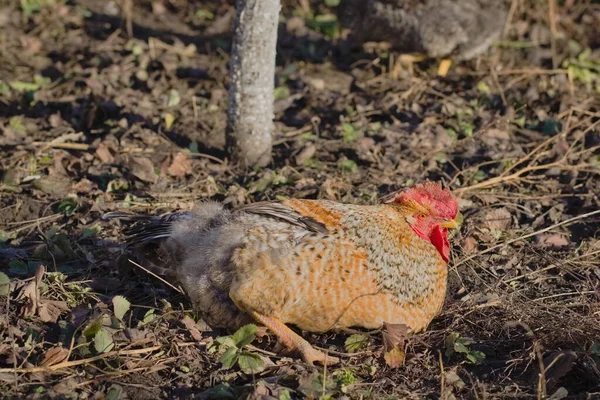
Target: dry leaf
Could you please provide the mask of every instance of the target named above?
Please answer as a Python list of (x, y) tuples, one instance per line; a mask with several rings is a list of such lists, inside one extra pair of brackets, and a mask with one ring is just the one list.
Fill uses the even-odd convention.
[(52, 175), (44, 176), (39, 179), (33, 181), (31, 185), (40, 190), (57, 198), (63, 198), (67, 196), (71, 191), (72, 183), (70, 179), (66, 176), (58, 174), (54, 174)]
[(199, 341), (202, 339), (202, 335), (196, 324), (196, 322), (192, 320), (189, 316), (186, 315), (181, 321), (183, 325), (187, 328), (194, 340)]
[(182, 177), (186, 175), (191, 174), (192, 170), (192, 165), (191, 161), (186, 153), (181, 152), (176, 155), (168, 168), (168, 172), (171, 176)]
[(128, 164), (132, 174), (139, 179), (143, 181), (153, 183), (157, 181), (157, 176), (154, 169), (154, 165), (151, 160), (145, 157), (131, 157)]
[(478, 244), (477, 240), (474, 237), (470, 236), (466, 238), (463, 241), (462, 247), (465, 254), (473, 253), (476, 249), (477, 251)]
[(23, 288), (21, 292), (19, 297), (26, 301), (21, 310), (21, 315), (25, 317), (30, 317), (35, 315), (38, 306), (39, 296), (35, 282), (31, 281)]
[(58, 318), (63, 312), (68, 311), (69, 308), (66, 302), (62, 301), (46, 300), (41, 300), (39, 303), (37, 313), (40, 318), (43, 322), (57, 322)]
[(80, 181), (72, 185), (72, 191), (79, 193), (88, 193), (96, 187), (96, 184), (85, 178), (82, 178)]
[(82, 306), (76, 306), (76, 307), (72, 309), (67, 320), (76, 326), (80, 325), (87, 320), (89, 315), (91, 311), (89, 308)]
[(332, 178), (327, 178), (323, 183), (319, 189), (324, 192), (328, 196), (324, 197), (329, 200), (339, 200), (347, 191), (351, 189), (350, 185), (340, 180)]
[(512, 216), (510, 212), (505, 208), (499, 208), (489, 211), (485, 216), (485, 223), (488, 228), (492, 231), (504, 231), (511, 227), (512, 220)]
[(538, 243), (545, 246), (554, 247), (564, 247), (570, 244), (569, 240), (562, 235), (556, 234), (549, 234), (547, 235), (541, 235), (537, 237)]
[(75, 378), (71, 377), (61, 381), (57, 384), (52, 387), (52, 390), (58, 394), (61, 395), (73, 394), (78, 385), (78, 381)]
[(32, 36), (23, 36), (19, 39), (21, 39), (21, 44), (23, 48), (23, 56), (30, 57), (40, 52), (42, 48), (42, 41), (38, 37)]
[(100, 161), (104, 164), (110, 164), (114, 162), (114, 158), (110, 151), (109, 147), (108, 146), (105, 142), (100, 142), (97, 147), (96, 150), (96, 155)]
[(394, 369), (398, 368), (404, 364), (405, 359), (405, 355), (406, 355), (404, 350), (399, 348), (394, 348), (384, 353), (384, 359), (386, 363), (389, 367)]
[[(543, 357), (543, 364), (547, 369), (544, 374), (546, 381), (547, 389), (550, 390), (564, 377), (571, 372), (578, 358), (576, 353), (572, 351), (554, 351)], [(532, 381), (537, 382), (539, 370), (532, 377)]]
[(219, 35), (230, 31), (232, 27), (235, 16), (235, 10), (232, 6), (226, 13), (222, 15), (215, 18), (211, 25), (206, 29), (205, 34), (208, 35)]
[(21, 315), (28, 317), (35, 315), (37, 311), (40, 300), (39, 295), (39, 286), (45, 273), (46, 269), (45, 265), (40, 265), (37, 269), (35, 274), (34, 279), (24, 286), (21, 292), (18, 297), (19, 300), (24, 300), (25, 304), (21, 310)]
[(389, 324), (384, 322), (385, 331), (382, 333), (384, 345), (384, 358), (387, 365), (391, 368), (397, 368), (404, 364), (405, 356), (404, 346), (408, 335), (408, 327), (403, 324)]
[(60, 314), (68, 310), (68, 306), (66, 302), (62, 301), (46, 300), (40, 299), (39, 287), (44, 275), (46, 271), (46, 267), (44, 265), (40, 265), (37, 269), (33, 280), (32, 280), (24, 286), (17, 299), (24, 301), (24, 304), (21, 310), (21, 315), (29, 317), (36, 315), (44, 322), (56, 322)]
[(313, 157), (316, 152), (317, 148), (316, 147), (313, 143), (309, 143), (296, 155), (295, 160), (297, 165), (301, 165), (307, 160)]
[(49, 349), (44, 355), (44, 357), (40, 365), (46, 367), (60, 363), (66, 360), (69, 354), (69, 351), (61, 346), (60, 346)]
[(167, 9), (165, 5), (164, 5), (162, 1), (153, 1), (151, 5), (152, 5), (152, 13), (156, 15), (162, 15), (166, 13), (167, 11)]

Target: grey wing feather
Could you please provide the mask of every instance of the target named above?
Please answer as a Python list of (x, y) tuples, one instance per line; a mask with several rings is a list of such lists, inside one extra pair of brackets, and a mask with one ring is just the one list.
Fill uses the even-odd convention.
[(324, 224), (315, 220), (314, 218), (299, 215), (296, 211), (278, 202), (259, 202), (240, 207), (236, 211), (276, 218), (312, 232), (319, 233), (326, 235), (330, 233)]

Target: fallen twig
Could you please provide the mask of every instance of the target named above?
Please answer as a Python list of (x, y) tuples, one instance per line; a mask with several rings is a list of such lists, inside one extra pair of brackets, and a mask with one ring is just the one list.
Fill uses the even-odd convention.
[(62, 362), (54, 365), (43, 367), (19, 368), (0, 368), (0, 373), (30, 373), (49, 372), (53, 372), (58, 370), (89, 363), (99, 360), (109, 358), (113, 356), (120, 356), (142, 354), (159, 350), (163, 347), (160, 345), (141, 349), (127, 350), (119, 350), (107, 352), (96, 356), (79, 360), (69, 361)]
[(600, 210), (597, 210), (576, 216), (561, 222), (557, 223), (545, 228), (536, 231), (505, 242), (491, 247), (471, 256), (464, 259), (455, 264), (454, 264), (453, 268), (456, 268), (461, 265), (477, 257), (488, 253), (510, 244), (535, 236), (539, 234), (544, 233), (561, 226), (566, 225), (591, 216), (600, 214)]

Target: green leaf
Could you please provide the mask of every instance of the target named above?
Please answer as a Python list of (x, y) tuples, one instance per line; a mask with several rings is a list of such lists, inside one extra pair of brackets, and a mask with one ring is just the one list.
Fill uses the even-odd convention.
[(119, 320), (123, 320), (123, 318), (126, 312), (129, 311), (130, 307), (130, 303), (125, 297), (121, 296), (115, 296), (112, 300), (114, 310), (114, 314)]
[(235, 365), (238, 360), (238, 348), (234, 347), (230, 347), (221, 357), (219, 360), (223, 367), (227, 369), (230, 369)]
[(310, 28), (320, 32), (333, 39), (336, 33), (338, 24), (336, 15), (332, 14), (322, 14), (316, 16), (312, 19), (308, 21), (308, 25)]
[(325, 0), (325, 3), (327, 7), (336, 7), (340, 4), (340, 0)]
[(2, 95), (6, 96), (9, 94), (10, 90), (10, 89), (9, 85), (4, 82), (0, 81), (0, 95)]
[(473, 134), (474, 130), (474, 126), (472, 122), (468, 122), (464, 121), (460, 123), (461, 130), (465, 136), (466, 137), (471, 137)]
[(194, 17), (201, 20), (210, 20), (214, 19), (214, 14), (211, 12), (207, 10), (202, 9), (198, 9), (194, 14)]
[(459, 333), (451, 333), (446, 337), (445, 342), (445, 354), (447, 357), (451, 357), (455, 352), (454, 348), (456, 341), (459, 337)]
[(480, 182), (486, 179), (487, 177), (487, 173), (486, 175), (485, 171), (479, 170), (477, 170), (473, 176), (473, 178), (476, 182)]
[(369, 338), (365, 335), (359, 334), (351, 334), (346, 340), (344, 345), (346, 350), (349, 352), (354, 352), (364, 348), (368, 345)]
[(491, 90), (489, 86), (483, 81), (482, 81), (478, 83), (477, 88), (479, 92), (485, 93), (487, 94), (491, 92)]
[(39, 89), (39, 85), (35, 83), (24, 82), (20, 81), (11, 81), (13, 82), (9, 82), (9, 84), (13, 89), (17, 91), (22, 92), (34, 91)]
[(2, 242), (6, 242), (10, 239), (14, 239), (16, 237), (16, 233), (14, 232), (8, 232), (0, 229), (0, 245), (4, 243)]
[(156, 317), (154, 313), (156, 311), (153, 309), (149, 309), (144, 315), (143, 320), (138, 323), (138, 327), (145, 325), (153, 321), (155, 318)]
[(100, 316), (87, 325), (88, 326), (84, 329), (83, 334), (86, 338), (91, 338), (95, 336), (100, 330), (102, 328), (103, 316)]
[(188, 373), (192, 370), (187, 366), (183, 365), (179, 367), (180, 370), (185, 373)]
[(144, 50), (142, 46), (138, 43), (134, 43), (131, 49), (133, 55), (137, 57), (138, 57), (143, 54)]
[(250, 185), (249, 190), (249, 194), (256, 193), (261, 193), (274, 186), (276, 186), (289, 183), (289, 179), (280, 174), (266, 173), (265, 175), (255, 182)]
[(105, 399), (108, 400), (119, 400), (124, 397), (123, 394), (123, 390), (121, 386), (116, 384), (114, 384), (107, 390)]
[(101, 231), (101, 227), (96, 225), (89, 228), (84, 229), (82, 232), (79, 237), (80, 240), (97, 236)]
[(226, 383), (221, 383), (210, 389), (203, 392), (203, 395), (206, 394), (206, 398), (211, 399), (218, 399), (239, 400), (241, 393), (239, 393), (241, 387), (236, 387), (232, 388)]
[(318, 136), (316, 135), (311, 131), (306, 131), (308, 132), (305, 132), (300, 135), (299, 136), (300, 139), (305, 140), (314, 140), (318, 139)]
[(484, 359), (485, 361), (486, 355), (482, 351), (472, 350), (466, 356), (467, 360), (474, 364), (480, 364)]
[(163, 308), (165, 311), (174, 309), (173, 308), (172, 305), (168, 300), (164, 299), (160, 299), (160, 303), (162, 304)]
[(14, 90), (21, 92), (30, 92), (38, 90), (42, 87), (50, 83), (52, 81), (48, 78), (37, 74), (34, 77), (34, 82), (32, 83), (20, 81), (14, 81), (8, 83)]
[(94, 337), (94, 346), (97, 352), (100, 353), (107, 352), (113, 349), (114, 343), (112, 338), (112, 334), (105, 328), (101, 328)]
[(8, 296), (10, 289), (10, 280), (8, 276), (4, 273), (0, 271), (0, 296)]
[(442, 164), (446, 163), (448, 160), (447, 155), (443, 152), (438, 152), (433, 155), (433, 159), (438, 162)]
[(265, 369), (265, 363), (263, 359), (259, 355), (251, 353), (247, 351), (242, 351), (238, 357), (238, 363), (242, 371), (247, 374), (255, 374), (261, 372)]
[(68, 216), (72, 215), (78, 208), (79, 205), (76, 197), (67, 197), (58, 205), (57, 209), (59, 212), (63, 212)]
[(344, 172), (352, 173), (357, 171), (358, 167), (356, 163), (352, 160), (348, 159), (338, 160), (337, 165), (338, 169)]
[(233, 341), (238, 348), (241, 348), (250, 343), (255, 339), (257, 327), (253, 324), (249, 324), (242, 327), (235, 332), (232, 336)]
[(469, 350), (461, 341), (457, 340), (454, 344), (454, 348), (455, 352), (462, 353), (468, 353), (469, 351)]
[(359, 139), (361, 134), (360, 130), (354, 127), (352, 124), (348, 123), (343, 123), (342, 126), (342, 140), (345, 142), (353, 142)]
[(10, 118), (9, 123), (10, 128), (16, 132), (23, 135), (27, 133), (27, 129), (23, 123), (23, 117), (21, 116), (15, 116)]
[(286, 98), (290, 96), (290, 89), (286, 86), (278, 86), (280, 87), (275, 88), (273, 92), (275, 101), (276, 100), (278, 100)]
[(562, 123), (559, 121), (550, 119), (543, 122), (541, 127), (541, 131), (543, 135), (549, 136), (553, 136), (557, 134), (562, 131)]
[(9, 262), (9, 273), (13, 275), (22, 276), (27, 276), (31, 273), (28, 267), (28, 264), (22, 260), (16, 259), (14, 259)]
[(451, 138), (453, 142), (456, 142), (458, 140), (458, 136), (457, 132), (454, 129), (450, 128), (446, 128), (445, 130), (447, 135)]
[(223, 350), (232, 347), (237, 347), (231, 336), (224, 336), (220, 337), (217, 337), (214, 341), (215, 345), (216, 343), (215, 349)]
[(290, 393), (288, 389), (285, 389), (280, 392), (278, 400), (292, 400), (291, 394)]

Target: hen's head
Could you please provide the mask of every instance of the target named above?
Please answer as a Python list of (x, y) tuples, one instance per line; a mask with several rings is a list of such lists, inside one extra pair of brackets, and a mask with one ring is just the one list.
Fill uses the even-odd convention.
[(458, 227), (455, 219), (458, 213), (458, 203), (456, 199), (449, 190), (442, 189), (441, 185), (431, 182), (426, 183), (417, 185), (405, 191), (400, 192), (391, 200), (387, 203), (395, 203), (399, 205), (401, 211), (405, 216), (407, 222), (416, 234), (432, 243), (440, 253), (443, 259), (448, 262), (450, 247), (447, 236), (447, 230)]

